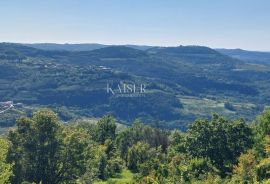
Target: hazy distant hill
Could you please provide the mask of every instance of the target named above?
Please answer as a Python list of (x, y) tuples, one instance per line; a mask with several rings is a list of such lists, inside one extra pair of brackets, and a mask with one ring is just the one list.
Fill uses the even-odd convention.
[[(159, 123), (162, 127), (173, 128), (183, 128), (196, 117), (204, 117), (215, 112), (234, 118), (244, 116), (251, 119), (266, 105), (270, 104), (270, 95), (268, 91), (270, 84), (270, 68), (266, 65), (255, 65), (230, 57), (208, 47), (194, 46), (164, 47), (153, 47), (141, 49), (132, 48), (128, 46), (108, 46), (88, 51), (70, 51), (63, 49), (54, 49), (44, 50), (18, 44), (2, 43), (0, 47), (0, 101), (12, 100), (23, 104), (17, 109), (0, 116), (0, 126), (11, 126), (14, 122), (14, 118), (7, 117), (16, 117), (23, 113), (30, 113), (34, 109), (41, 106), (54, 108), (65, 122), (81, 116), (90, 117), (100, 117), (106, 114), (112, 114), (123, 123), (130, 123), (139, 117), (146, 123)], [(144, 83), (147, 87), (146, 94), (142, 97), (121, 97), (106, 93), (106, 88), (108, 83), (114, 87), (120, 84), (126, 83), (139, 85)]]
[[(39, 49), (48, 50), (58, 50), (75, 51), (89, 51), (106, 47), (110, 46), (112, 45), (97, 44), (93, 43), (87, 44), (64, 44), (46, 43), (36, 43), (32, 44), (23, 44), (23, 45)], [(130, 45), (129, 45), (122, 45), (125, 46), (141, 50), (145, 50), (151, 48), (151, 46)]]
[(88, 51), (92, 50), (106, 47), (106, 45), (98, 44), (64, 44), (46, 43), (37, 43), (33, 44), (23, 44), (23, 45), (39, 49), (48, 50), (59, 50), (76, 51)]
[(232, 57), (247, 61), (255, 63), (259, 63), (270, 64), (270, 52), (264, 52), (252, 51), (248, 51), (240, 49), (215, 49), (221, 53), (225, 54)]

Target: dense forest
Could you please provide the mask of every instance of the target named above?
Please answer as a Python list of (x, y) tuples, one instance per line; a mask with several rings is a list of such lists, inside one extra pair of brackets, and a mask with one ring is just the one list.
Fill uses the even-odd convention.
[(140, 120), (136, 120), (131, 126), (120, 126), (112, 116), (105, 116), (96, 122), (79, 122), (66, 124), (60, 123), (56, 113), (48, 109), (40, 109), (34, 113), (32, 117), (21, 117), (16, 120), (16, 126), (0, 138), (0, 183), (28, 184), (33, 183), (51, 184), (64, 183), (93, 184), (110, 183), (140, 183), (144, 184), (193, 183), (217, 184), (222, 183), (269, 183), (270, 179), (270, 136), (270, 110), (266, 109), (250, 124), (246, 123), (244, 119), (233, 120), (227, 119), (215, 113), (211, 119), (199, 119), (190, 124), (186, 132), (175, 130), (170, 131), (156, 126), (145, 125)]

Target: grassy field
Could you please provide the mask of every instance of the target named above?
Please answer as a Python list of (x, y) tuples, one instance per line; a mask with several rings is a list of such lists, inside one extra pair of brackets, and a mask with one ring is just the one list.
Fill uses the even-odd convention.
[[(183, 108), (180, 110), (182, 114), (187, 115), (192, 115), (196, 117), (197, 118), (205, 118), (206, 115), (210, 116), (214, 113), (218, 113), (223, 115), (229, 118), (243, 117), (250, 118), (253, 111), (256, 106), (255, 104), (249, 103), (244, 103), (234, 102), (230, 100), (217, 100), (206, 98), (201, 98), (190, 96), (183, 96), (179, 95), (178, 98), (181, 102), (183, 104)], [(230, 110), (225, 107), (225, 102), (229, 102), (234, 109), (235, 110)]]
[(129, 170), (125, 169), (122, 172), (113, 178), (111, 178), (106, 181), (102, 181), (94, 182), (94, 184), (113, 184), (111, 183), (120, 184), (131, 184), (132, 182), (133, 175)]
[(184, 107), (182, 110), (182, 113), (186, 114), (191, 113), (196, 115), (197, 116), (203, 116), (207, 114), (211, 114), (210, 115), (215, 112), (217, 113), (230, 114), (235, 113), (231, 111), (230, 111), (224, 107), (224, 102), (218, 101), (213, 100), (204, 98), (200, 98), (185, 96), (179, 96), (180, 98), (180, 100)]

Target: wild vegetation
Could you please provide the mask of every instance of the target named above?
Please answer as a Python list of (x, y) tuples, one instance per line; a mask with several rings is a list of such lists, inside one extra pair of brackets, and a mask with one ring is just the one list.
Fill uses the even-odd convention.
[(215, 113), (210, 120), (204, 119), (197, 120), (190, 125), (186, 132), (175, 130), (171, 131), (147, 125), (137, 120), (131, 126), (118, 128), (115, 119), (111, 116), (105, 116), (96, 123), (83, 122), (79, 123), (61, 124), (56, 114), (48, 109), (40, 109), (31, 117), (22, 117), (17, 119), (15, 128), (9, 131), (8, 135), (4, 136), (0, 139), (0, 183), (40, 183), (44, 184), (61, 183), (76, 183), (81, 184), (92, 183), (96, 184), (103, 183), (140, 183), (144, 184), (193, 183), (266, 183), (270, 182), (269, 167), (270, 153), (269, 149), (270, 139), (270, 110), (266, 109), (256, 118), (252, 124), (247, 124), (243, 119), (229, 120)]
[[(77, 46), (66, 46), (73, 51), (52, 49), (41, 50), (16, 44), (1, 43), (0, 48), (0, 129), (1, 133), (0, 144), (0, 183), (25, 184), (29, 183), (48, 184), (75, 183), (79, 184), (124, 183), (154, 184), (181, 183), (270, 183), (270, 160), (270, 110), (267, 108), (259, 114), (269, 102), (270, 97), (268, 92), (270, 72), (269, 65), (261, 62), (256, 64), (229, 57), (207, 47), (192, 46), (166, 47), (113, 46), (95, 45), (93, 49), (80, 51)], [(113, 87), (125, 83), (139, 85), (144, 83), (147, 87), (146, 93), (139, 97), (119, 97), (107, 93), (106, 88), (108, 83)], [(93, 117), (98, 121), (87, 121)], [(45, 106), (52, 109), (39, 109)], [(81, 49), (90, 47), (80, 45)]]

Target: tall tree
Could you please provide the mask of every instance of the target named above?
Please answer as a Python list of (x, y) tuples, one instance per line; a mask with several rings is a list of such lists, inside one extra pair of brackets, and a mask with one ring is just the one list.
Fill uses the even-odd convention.
[(17, 129), (10, 132), (9, 135), (9, 139), (11, 143), (9, 154), (9, 160), (15, 161), (13, 183), (20, 183), (24, 181), (47, 184), (66, 182), (66, 183), (70, 182), (77, 177), (78, 170), (83, 170), (81, 163), (84, 159), (84, 148), (86, 145), (83, 136), (88, 134), (81, 134), (77, 132), (67, 131), (68, 130), (63, 131), (63, 127), (58, 121), (56, 114), (49, 110), (44, 109), (35, 113), (31, 119), (27, 118), (21, 118), (17, 120)]
[(128, 151), (128, 168), (133, 171), (136, 172), (138, 172), (139, 166), (146, 161), (151, 158), (152, 154), (152, 151), (149, 145), (149, 144), (144, 143), (142, 142), (138, 142), (138, 143), (133, 145)]
[(266, 135), (270, 135), (270, 109), (268, 108), (266, 108), (261, 115), (257, 116), (255, 123), (256, 121), (256, 129), (259, 137), (263, 139)]
[(188, 130), (187, 139), (186, 146), (187, 144), (187, 150), (190, 155), (194, 157), (205, 158), (209, 158), (212, 162), (215, 167), (220, 170), (221, 176), (226, 176), (227, 172), (231, 172), (233, 164), (237, 164), (237, 160), (241, 153), (245, 151), (250, 148), (253, 144), (252, 130), (243, 120), (231, 121), (226, 120), (222, 117), (215, 114), (211, 121), (205, 120), (199, 120), (192, 124)]
[(116, 128), (116, 124), (115, 119), (111, 116), (105, 116), (97, 122), (97, 132), (98, 142), (102, 144), (104, 144), (106, 139), (114, 139), (115, 137)]
[(129, 147), (131, 147), (134, 141), (134, 139), (132, 139), (132, 135), (130, 129), (126, 129), (122, 131), (117, 135), (116, 141), (119, 152), (121, 158), (125, 161), (127, 167), (128, 159), (128, 151)]

